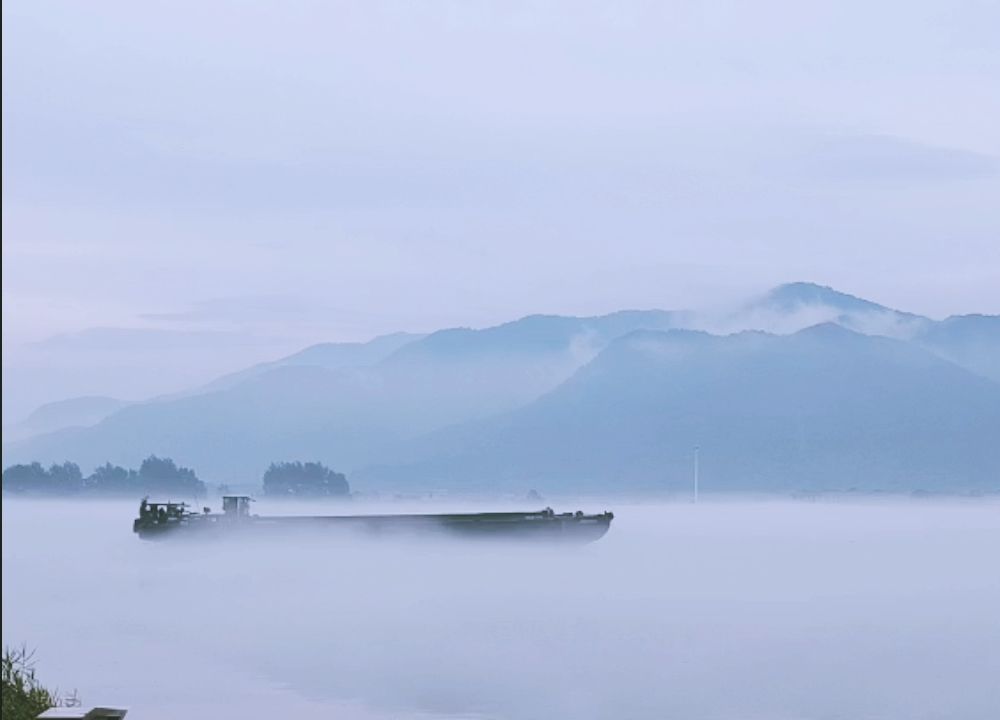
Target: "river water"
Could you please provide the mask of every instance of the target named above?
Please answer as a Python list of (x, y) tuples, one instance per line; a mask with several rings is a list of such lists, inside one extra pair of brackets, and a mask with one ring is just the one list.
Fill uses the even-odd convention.
[[(264, 544), (141, 542), (130, 532), (135, 503), (3, 500), (3, 643), (35, 647), (38, 674), (47, 684), (78, 692), (85, 704), (127, 705), (132, 718), (434, 718), (652, 718), (719, 719), (1000, 718), (1000, 506), (996, 501), (888, 501), (810, 502), (720, 499), (690, 503), (559, 502), (556, 509), (615, 510), (611, 532), (598, 543), (581, 547), (513, 546), (404, 539), (373, 541), (315, 538)], [(353, 509), (403, 511), (414, 507), (349, 507)], [(260, 502), (255, 512), (289, 512)], [(419, 512), (449, 509), (420, 503)]]

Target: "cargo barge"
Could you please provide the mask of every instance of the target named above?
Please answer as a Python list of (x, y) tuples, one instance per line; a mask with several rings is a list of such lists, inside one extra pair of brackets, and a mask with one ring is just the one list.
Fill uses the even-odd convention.
[(139, 517), (134, 520), (133, 530), (141, 539), (155, 539), (179, 536), (188, 536), (285, 534), (299, 532), (351, 531), (364, 535), (382, 536), (396, 534), (438, 534), (487, 539), (531, 539), (587, 543), (601, 538), (609, 529), (614, 513), (586, 514), (580, 511), (573, 513), (556, 513), (550, 508), (526, 512), (501, 512), (458, 514), (406, 514), (307, 516), (261, 516), (250, 513), (251, 498), (244, 496), (224, 496), (222, 513), (213, 513), (207, 507), (201, 512), (192, 511), (186, 503), (141, 501)]

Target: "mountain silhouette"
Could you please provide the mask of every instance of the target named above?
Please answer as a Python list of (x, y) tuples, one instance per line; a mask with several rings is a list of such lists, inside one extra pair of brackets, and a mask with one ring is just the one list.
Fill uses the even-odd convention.
[(373, 467), (358, 474), (368, 482), (418, 482), (425, 486), (616, 490), (685, 489), (691, 482), (693, 447), (700, 446), (704, 483), (725, 491), (825, 489), (833, 490), (1000, 489), (1000, 448), (992, 439), (1000, 427), (1000, 386), (910, 344), (858, 334), (834, 324), (822, 324), (785, 337), (750, 331), (725, 337), (690, 331), (636, 332), (617, 340), (564, 384), (525, 407), (501, 417), (448, 429), (424, 440), (421, 459), (395, 467)]
[(453, 328), (422, 335), (394, 334), (365, 343), (323, 344), (222, 378), (182, 395), (123, 406), (90, 427), (69, 427), (4, 445), (4, 463), (76, 461), (86, 469), (109, 461), (129, 467), (151, 454), (173, 457), (211, 482), (254, 483), (273, 460), (311, 459), (352, 473), (352, 484), (493, 489), (509, 488), (680, 489), (689, 481), (693, 446), (702, 446), (705, 481), (727, 490), (830, 488), (979, 490), (991, 488), (1000, 466), (991, 436), (1000, 435), (1000, 319), (994, 316), (959, 316), (938, 322), (813, 284), (793, 283), (776, 288), (724, 318), (737, 332), (719, 330), (718, 321), (691, 311), (634, 310), (593, 317), (534, 315), (486, 329)]

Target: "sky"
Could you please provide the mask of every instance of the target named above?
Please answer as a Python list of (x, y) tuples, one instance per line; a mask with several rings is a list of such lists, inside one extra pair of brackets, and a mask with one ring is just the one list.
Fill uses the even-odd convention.
[(3, 357), (5, 424), (42, 402), (77, 394), (107, 394), (133, 399), (180, 390), (225, 372), (323, 341), (362, 340), (383, 332), (489, 325), (535, 312), (593, 314), (631, 307), (688, 307), (726, 302), (789, 280), (810, 280), (931, 317), (1000, 310), (1000, 5), (994, 2), (621, 2), (164, 2), (13, 0), (3, 6)]

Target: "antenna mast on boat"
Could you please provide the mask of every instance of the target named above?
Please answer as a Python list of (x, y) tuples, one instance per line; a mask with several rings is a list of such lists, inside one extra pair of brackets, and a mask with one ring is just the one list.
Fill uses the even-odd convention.
[(697, 503), (699, 498), (699, 460), (700, 446), (696, 445), (694, 449), (694, 471), (693, 475), (694, 493), (694, 502)]

